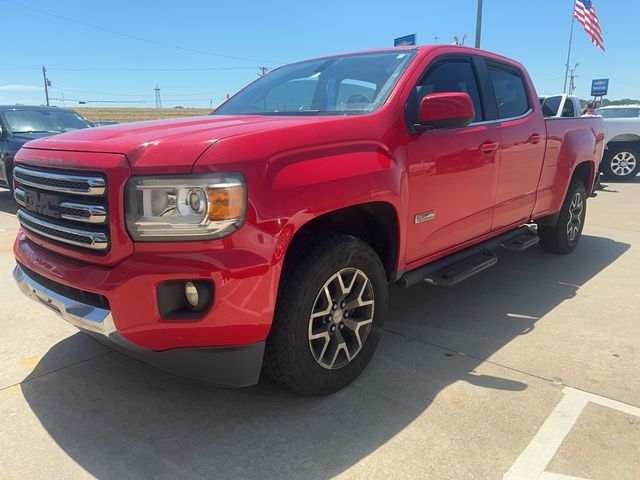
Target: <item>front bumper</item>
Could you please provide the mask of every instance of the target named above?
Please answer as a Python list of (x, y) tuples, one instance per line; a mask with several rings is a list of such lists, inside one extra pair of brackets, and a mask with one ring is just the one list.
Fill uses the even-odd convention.
[(123, 337), (117, 331), (110, 310), (82, 302), (64, 295), (50, 282), (31, 276), (18, 264), (13, 271), (13, 276), (19, 288), (26, 296), (50, 309), (71, 324), (89, 334), (108, 347), (126, 354), (167, 372), (196, 380), (223, 386), (238, 387), (254, 385), (259, 379), (264, 351), (264, 341), (248, 345), (218, 347), (178, 348), (161, 351), (155, 351), (142, 348)]

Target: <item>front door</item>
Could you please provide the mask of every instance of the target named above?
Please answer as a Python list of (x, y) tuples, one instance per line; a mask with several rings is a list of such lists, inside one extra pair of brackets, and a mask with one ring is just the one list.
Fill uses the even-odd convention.
[(424, 95), (434, 92), (465, 92), (470, 95), (477, 115), (472, 124), (463, 128), (433, 130), (414, 134), (407, 145), (408, 165), (408, 228), (406, 257), (409, 263), (473, 239), (489, 232), (491, 228), (498, 173), (500, 149), (499, 133), (494, 122), (485, 122), (476, 68), (472, 59), (463, 56), (436, 61), (429, 66), (410, 97), (407, 112), (410, 122), (412, 116), (417, 115), (417, 106)]

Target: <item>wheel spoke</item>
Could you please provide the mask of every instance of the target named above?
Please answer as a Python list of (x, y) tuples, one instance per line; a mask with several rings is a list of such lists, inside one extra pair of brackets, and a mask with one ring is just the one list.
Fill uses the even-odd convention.
[(322, 294), (324, 293), (327, 304), (326, 308), (325, 308), (320, 311), (312, 313), (311, 318), (312, 319), (322, 316), (325, 316), (331, 313), (333, 302), (332, 304), (332, 299), (329, 291), (328, 286), (325, 285), (321, 292), (316, 300), (314, 307), (317, 307), (319, 301)]

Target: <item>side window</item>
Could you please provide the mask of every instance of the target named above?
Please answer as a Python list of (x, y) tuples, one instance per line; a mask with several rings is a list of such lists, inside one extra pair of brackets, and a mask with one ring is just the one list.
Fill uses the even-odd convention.
[(515, 117), (525, 114), (530, 108), (529, 102), (525, 85), (521, 75), (514, 70), (490, 65), (488, 70), (495, 94), (499, 119)]
[(573, 102), (570, 98), (567, 98), (564, 105), (562, 113), (562, 117), (574, 117), (575, 113), (574, 109)]
[(557, 115), (560, 105), (562, 98), (561, 96), (551, 96), (553, 97), (548, 97), (543, 100), (542, 105), (543, 114), (545, 118), (549, 117), (553, 117)]
[(479, 91), (473, 69), (470, 63), (463, 61), (449, 61), (437, 64), (430, 70), (420, 84), (415, 87), (415, 97), (417, 101), (415, 102), (416, 118), (419, 103), (421, 99), (426, 95), (432, 93), (455, 92), (464, 92), (470, 95), (476, 114), (474, 121), (481, 121), (483, 117)]

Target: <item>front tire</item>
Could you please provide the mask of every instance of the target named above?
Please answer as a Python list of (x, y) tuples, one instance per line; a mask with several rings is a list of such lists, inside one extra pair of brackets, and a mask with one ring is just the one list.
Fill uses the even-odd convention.
[(265, 373), (276, 382), (295, 392), (306, 395), (326, 395), (340, 390), (359, 376), (371, 359), (380, 340), (388, 299), (386, 275), (380, 259), (370, 246), (355, 237), (337, 233), (324, 233), (316, 236), (304, 244), (286, 260), (282, 275), (272, 328), (267, 341), (265, 356)]
[(539, 226), (538, 231), (541, 247), (546, 251), (558, 254), (565, 254), (569, 253), (575, 249), (581, 236), (586, 216), (586, 207), (587, 195), (585, 186), (581, 179), (574, 178), (571, 182), (565, 199), (562, 206), (555, 226)]
[(610, 144), (605, 151), (602, 168), (604, 175), (610, 179), (624, 181), (635, 177), (640, 169), (640, 149), (634, 144), (626, 142), (615, 142)]

